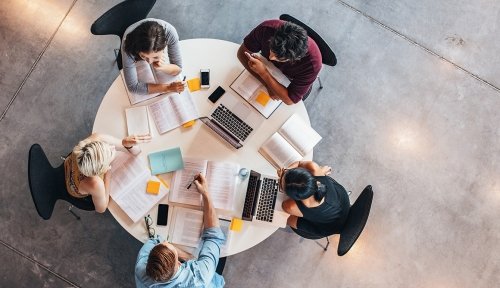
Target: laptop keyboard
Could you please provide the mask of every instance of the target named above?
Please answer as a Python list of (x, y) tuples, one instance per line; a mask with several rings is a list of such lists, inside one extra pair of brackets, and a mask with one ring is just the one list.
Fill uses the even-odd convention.
[(257, 195), (257, 191), (258, 177), (251, 175), (250, 176), (248, 186), (243, 209), (242, 218), (244, 220), (252, 220), (252, 208), (254, 204), (254, 200), (256, 195)]
[(253, 128), (251, 127), (233, 113), (227, 108), (224, 105), (220, 104), (214, 111), (211, 116), (225, 128), (235, 135), (239, 139), (244, 142), (251, 132), (252, 132)]
[(261, 188), (256, 216), (256, 219), (261, 221), (272, 222), (274, 213), (274, 209), (276, 201), (278, 190), (278, 181), (274, 179), (264, 178), (262, 180)]

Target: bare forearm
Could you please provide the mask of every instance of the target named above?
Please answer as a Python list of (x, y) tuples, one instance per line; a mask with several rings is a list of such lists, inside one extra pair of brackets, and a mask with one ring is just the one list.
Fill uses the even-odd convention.
[(161, 66), (156, 68), (157, 69), (161, 71), (170, 75), (178, 75), (182, 70), (180, 67), (174, 64), (165, 64)]
[(152, 83), (148, 84), (148, 92), (149, 94), (162, 93), (171, 92), (168, 84), (155, 84)]
[(240, 46), (240, 47), (237, 54), (239, 60), (244, 67), (249, 72), (255, 77), (264, 85), (266, 85), (263, 79), (255, 72), (249, 67), (248, 63), (248, 59), (246, 55), (245, 56), (245, 52), (251, 53), (253, 53), (242, 46)]
[(207, 194), (203, 194), (203, 200), (204, 206), (203, 204), (204, 223), (204, 227), (206, 228), (219, 227), (219, 221), (216, 212), (215, 208), (211, 199)]
[(273, 96), (277, 97), (285, 103), (285, 104), (290, 105), (294, 104), (294, 103), (289, 97), (287, 88), (280, 84), (267, 70), (264, 74), (260, 75), (259, 74), (261, 80), (272, 95)]

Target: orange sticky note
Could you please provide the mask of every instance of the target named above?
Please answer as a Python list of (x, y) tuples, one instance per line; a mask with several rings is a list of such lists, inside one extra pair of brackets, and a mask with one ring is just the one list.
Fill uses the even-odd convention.
[(236, 232), (241, 231), (241, 230), (243, 226), (243, 221), (241, 219), (237, 218), (232, 218), (229, 229)]
[(182, 125), (183, 128), (187, 128), (193, 126), (195, 124), (195, 120), (190, 120), (192, 121), (189, 121), (183, 124)]
[(160, 186), (160, 182), (151, 180), (147, 182), (146, 192), (148, 193), (157, 195), (159, 192)]
[(257, 102), (263, 106), (265, 107), (271, 98), (270, 97), (267, 93), (263, 91), (259, 91), (259, 93), (256, 98), (256, 102)]
[(200, 78), (194, 78), (187, 81), (188, 89), (189, 87), (190, 92), (193, 92), (201, 89), (201, 82)]

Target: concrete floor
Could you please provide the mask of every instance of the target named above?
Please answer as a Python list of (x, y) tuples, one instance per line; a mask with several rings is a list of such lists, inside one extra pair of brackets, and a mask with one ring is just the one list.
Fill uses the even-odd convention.
[[(500, 26), (500, 2), (491, 0), (397, 1), (377, 0), (313, 1), (165, 1), (159, 0), (150, 16), (165, 19), (177, 27), (181, 39), (205, 37), (224, 39), (239, 43), (249, 30), (263, 20), (289, 13), (310, 24), (333, 46), (339, 61), (335, 68), (325, 67), (321, 74), (325, 88), (318, 95), (315, 91), (306, 102), (313, 127), (324, 137), (315, 150), (315, 161), (334, 166), (334, 177), (352, 192), (351, 199), (355, 199), (367, 184), (373, 185), (375, 193), (371, 215), (364, 232), (352, 250), (344, 258), (336, 255), (337, 236), (333, 238), (332, 248), (326, 254), (314, 241), (302, 239), (287, 230), (280, 230), (258, 246), (229, 258), (224, 274), (228, 287), (497, 287), (500, 283), (500, 100), (500, 58), (498, 54)], [(77, 221), (69, 214), (65, 203), (58, 203), (51, 219), (45, 222), (36, 213), (29, 191), (27, 179), (27, 159), (29, 146), (36, 142), (42, 145), (54, 165), (81, 139), (90, 133), (100, 101), (118, 73), (113, 62), (113, 49), (119, 45), (117, 37), (91, 35), (88, 28), (96, 18), (119, 1), (73, 0), (2, 0), (0, 4), (0, 160), (0, 220), (0, 287), (132, 287), (135, 257), (141, 245), (117, 224), (111, 215), (82, 212), (82, 221)]]

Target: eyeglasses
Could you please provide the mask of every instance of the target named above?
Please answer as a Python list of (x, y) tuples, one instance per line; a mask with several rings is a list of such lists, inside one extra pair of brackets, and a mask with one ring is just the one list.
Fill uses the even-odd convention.
[(155, 236), (155, 229), (152, 227), (153, 221), (149, 214), (147, 214), (149, 215), (144, 217), (146, 225), (146, 230), (147, 228), (149, 238), (154, 238)]
[(284, 190), (283, 187), (284, 179), (283, 179), (285, 174), (287, 170), (290, 170), (287, 168), (282, 168), (280, 169), (281, 173), (278, 181), (278, 185), (280, 190)]

